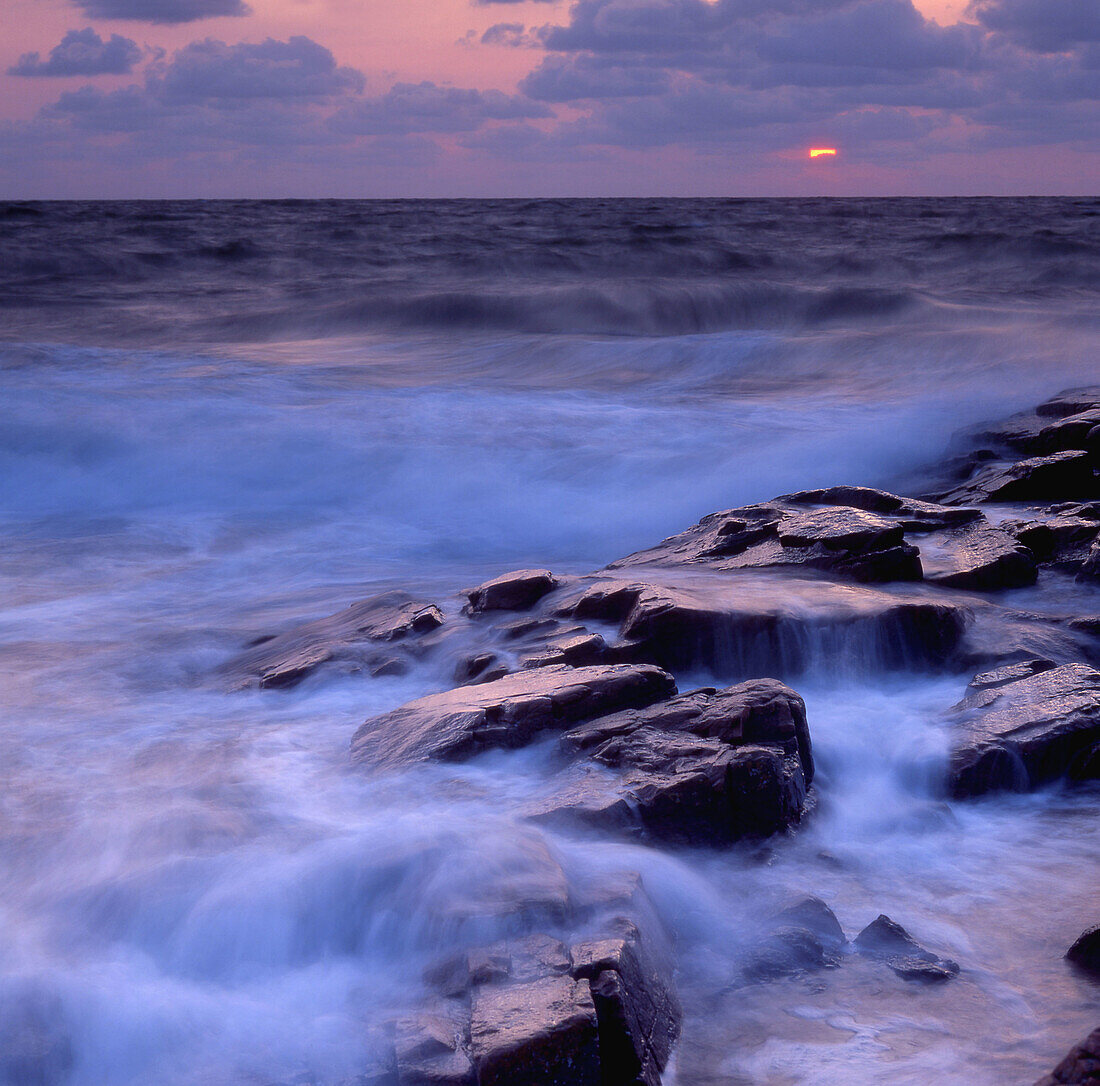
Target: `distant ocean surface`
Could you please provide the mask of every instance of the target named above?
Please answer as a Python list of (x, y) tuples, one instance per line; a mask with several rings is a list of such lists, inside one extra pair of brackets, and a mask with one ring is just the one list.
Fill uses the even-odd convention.
[[(45, 1037), (55, 1083), (85, 1086), (353, 1081), (370, 1043), (362, 1022), (383, 1021), (407, 991), (409, 962), (437, 951), (423, 903), (477, 872), (479, 843), (508, 838), (509, 812), (451, 803), (429, 783), (382, 794), (348, 771), (347, 742), (361, 720), (451, 681), (431, 664), (405, 677), (229, 695), (210, 686), (209, 674), (250, 639), (395, 585), (442, 596), (514, 567), (588, 570), (681, 529), (707, 513), (802, 488), (840, 483), (914, 487), (957, 429), (1100, 378), (1100, 199), (1033, 199), (105, 202), (0, 203), (0, 842), (0, 1015), (23, 1014)], [(1015, 797), (968, 808), (947, 844), (856, 819), (843, 828), (862, 856), (857, 883), (831, 887), (842, 904), (869, 902), (938, 935), (974, 901), (995, 901), (989, 932), (1027, 923), (1029, 902), (1064, 878), (1066, 910), (1090, 891), (1070, 884), (1098, 843), (1069, 815), (1052, 825), (1045, 799)], [(930, 1024), (905, 1004), (862, 1033), (856, 1054), (795, 1041), (755, 1065), (761, 1081), (871, 1083), (887, 1050), (899, 1083), (989, 1084), (1036, 1079), (1096, 1022), (1055, 974), (992, 970)], [(870, 766), (881, 754), (854, 725), (870, 715), (897, 721), (899, 751), (958, 695), (957, 682), (869, 688), (806, 678), (815, 745)], [(674, 858), (632, 850), (660, 902), (719, 912), (739, 885), (711, 859)], [(393, 851), (446, 831), (455, 877), (421, 885)], [(851, 779), (891, 807), (906, 786), (881, 766)], [(773, 876), (802, 885), (797, 864)]]

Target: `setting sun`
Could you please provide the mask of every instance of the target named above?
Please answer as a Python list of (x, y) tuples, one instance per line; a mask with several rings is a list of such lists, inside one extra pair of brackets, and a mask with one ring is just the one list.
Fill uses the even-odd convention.
[(838, 151), (834, 148), (814, 148), (809, 150), (809, 157), (812, 159), (822, 156), (836, 156)]

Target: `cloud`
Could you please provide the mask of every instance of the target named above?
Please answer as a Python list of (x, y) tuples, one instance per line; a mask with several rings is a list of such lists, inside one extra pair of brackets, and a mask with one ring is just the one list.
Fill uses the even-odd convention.
[(77, 6), (90, 18), (140, 21), (158, 24), (179, 24), (214, 17), (234, 16), (239, 17), (251, 14), (251, 8), (241, 0), (74, 0)]
[(335, 130), (362, 135), (386, 135), (419, 132), (445, 133), (468, 132), (480, 128), (485, 122), (545, 118), (552, 115), (547, 108), (524, 97), (493, 90), (484, 91), (443, 86), (428, 81), (417, 84), (398, 83), (383, 95), (349, 104), (334, 117), (332, 123)]
[[(473, 6), (493, 6), (501, 4), (512, 4), (528, 2), (528, 0), (472, 0)], [(529, 0), (531, 2), (555, 3), (559, 0)]]
[(523, 24), (513, 23), (499, 23), (490, 27), (480, 36), (480, 43), (484, 45), (501, 45), (515, 48), (528, 47), (536, 47), (542, 44), (537, 34), (529, 32)]
[(133, 41), (115, 34), (105, 41), (91, 27), (83, 30), (70, 30), (44, 61), (37, 52), (23, 54), (14, 66), (8, 69), (9, 75), (34, 77), (61, 77), (129, 74), (142, 55), (142, 49)]
[(607, 62), (602, 58), (582, 54), (578, 56), (551, 55), (537, 68), (521, 81), (520, 89), (531, 98), (551, 102), (567, 102), (585, 99), (610, 99), (626, 97), (640, 97), (662, 93), (669, 86), (669, 73), (659, 68), (655, 69), (639, 66), (625, 66)]
[(262, 42), (230, 45), (211, 39), (194, 42), (179, 50), (158, 76), (157, 93), (168, 101), (235, 100), (258, 98), (305, 98), (328, 97), (362, 89), (365, 81), (361, 72), (347, 67), (338, 67), (332, 52), (305, 36), (294, 36), (284, 42), (269, 38)]
[(1029, 49), (1045, 52), (1061, 52), (1085, 43), (1100, 42), (1100, 5), (1094, 0), (973, 0), (967, 12), (988, 29), (999, 32)]

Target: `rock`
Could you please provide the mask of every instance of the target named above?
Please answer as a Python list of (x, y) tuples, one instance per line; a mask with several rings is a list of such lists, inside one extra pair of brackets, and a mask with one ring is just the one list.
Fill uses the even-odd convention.
[(949, 979), (959, 973), (959, 967), (957, 963), (948, 959), (942, 959), (921, 947), (903, 927), (884, 914), (880, 914), (876, 919), (859, 933), (853, 941), (853, 948), (862, 955), (884, 961), (898, 975), (905, 979), (937, 982)]
[(444, 624), (443, 614), (435, 605), (412, 597), (402, 591), (393, 591), (358, 602), (338, 614), (308, 623), (281, 634), (264, 638), (220, 669), (236, 687), (258, 686), (266, 688), (282, 688), (294, 686), (326, 663), (343, 663), (348, 671), (360, 668), (380, 669), (379, 674), (394, 674), (393, 652), (378, 656), (377, 646), (384, 644), (392, 648), (395, 644), (422, 638)]
[(1009, 463), (995, 463), (982, 468), (967, 482), (943, 495), (940, 500), (946, 504), (1001, 502), (1048, 502), (1058, 500), (1093, 500), (1097, 495), (1097, 484), (1089, 454), (1081, 451), (1066, 451)]
[(847, 940), (836, 916), (824, 901), (814, 896), (807, 896), (790, 903), (778, 913), (776, 918), (782, 925), (803, 928), (815, 934), (825, 947), (836, 952), (847, 945)]
[(813, 932), (806, 928), (798, 926), (785, 926), (774, 930), (754, 948), (744, 966), (742, 972), (744, 979), (750, 983), (777, 979), (826, 968), (838, 964), (838, 959), (834, 953), (827, 952), (822, 940)]
[(1070, 962), (1082, 969), (1100, 976), (1100, 925), (1087, 929), (1070, 947), (1065, 956)]
[(993, 687), (976, 690), (955, 708), (956, 737), (949, 772), (949, 789), (957, 799), (996, 790), (1025, 790), (1061, 778), (1076, 780), (1092, 778), (1096, 771), (1100, 741), (1100, 672), (1082, 664), (1067, 664)]
[(1061, 419), (1044, 427), (1037, 436), (1035, 444), (1038, 450), (1045, 453), (1070, 450), (1085, 450), (1088, 446), (1088, 436), (1095, 427), (1100, 426), (1100, 410), (1093, 408)]
[(468, 610), (473, 614), (494, 610), (518, 611), (527, 610), (558, 586), (558, 582), (549, 570), (521, 570), (506, 574), (489, 581), (466, 593), (469, 600)]
[(625, 712), (597, 719), (562, 735), (562, 749), (615, 771), (610, 774), (595, 774), (587, 762), (575, 765), (562, 776), (555, 795), (533, 805), (530, 813), (539, 819), (572, 819), (667, 840), (695, 843), (727, 842), (746, 837), (764, 837), (787, 829), (801, 819), (814, 769), (803, 702), (795, 693), (774, 680), (759, 680), (721, 691), (708, 688), (665, 701), (645, 710)]
[(465, 687), (421, 698), (366, 722), (352, 738), (352, 757), (356, 762), (392, 769), (427, 759), (452, 760), (467, 757), (489, 748), (512, 748), (525, 745), (543, 731), (564, 728), (583, 720), (625, 708), (646, 706), (676, 693), (673, 678), (656, 667), (643, 665), (606, 665), (583, 668), (551, 667), (525, 671), (479, 685)]
[(518, 1082), (535, 1086), (601, 1086), (598, 1018), (589, 982), (565, 975), (546, 977), (524, 983), (479, 986), (471, 1000), (470, 1055), (476, 1071), (478, 1086), (515, 1086)]
[(692, 580), (688, 585), (647, 584), (636, 595), (636, 602), (620, 628), (623, 640), (634, 645), (640, 657), (670, 669), (701, 668), (724, 677), (769, 674), (795, 675), (814, 665), (844, 664), (888, 669), (939, 666), (951, 658), (966, 625), (967, 612), (955, 604), (925, 596), (838, 585), (822, 581), (743, 574), (735, 579)]
[(968, 686), (968, 697), (973, 694), (999, 688), (1040, 673), (1051, 670), (1057, 666), (1055, 661), (1041, 658), (1027, 660), (1011, 664), (976, 675)]
[(819, 509), (785, 516), (779, 521), (777, 535), (782, 545), (792, 547), (811, 547), (819, 544), (830, 550), (879, 550), (893, 547), (903, 542), (903, 527), (894, 520), (872, 513), (856, 509), (842, 507)]
[(523, 667), (540, 667), (558, 664), (569, 664), (575, 666), (581, 666), (604, 662), (609, 656), (608, 647), (601, 634), (582, 631), (566, 636), (555, 637), (547, 641), (541, 654), (525, 658), (523, 662)]
[(1100, 532), (1100, 523), (1091, 517), (1079, 515), (1082, 505), (1075, 505), (1057, 512), (1050, 510), (1031, 519), (1005, 522), (1003, 528), (1011, 533), (1043, 564), (1053, 568), (1074, 571), (1079, 570), (1086, 559), (1090, 548)]
[(441, 1004), (437, 1007), (399, 1020), (395, 1023), (395, 1048), (397, 1079), (399, 1086), (477, 1086), (474, 1068), (466, 1052), (469, 1036), (464, 1008), (458, 1005), (450, 1007)]
[(967, 590), (985, 591), (1027, 586), (1035, 583), (1038, 571), (1035, 557), (1019, 540), (1005, 530), (982, 523), (975, 523), (949, 532), (931, 534), (921, 541), (920, 553), (926, 579), (932, 583)]
[(500, 664), (498, 657), (494, 653), (486, 652), (464, 656), (458, 660), (453, 673), (454, 681), (461, 684), (476, 682), (487, 682), (503, 677), (507, 672), (507, 668)]
[(573, 977), (588, 979), (598, 1018), (600, 1061), (604, 1084), (660, 1086), (662, 1072), (667, 1064), (680, 1030), (682, 1011), (672, 983), (670, 962), (661, 955), (653, 953), (638, 927), (633, 922), (618, 920), (615, 934), (575, 944), (571, 950)]
[(1036, 414), (1042, 417), (1064, 418), (1100, 406), (1100, 386), (1087, 386), (1080, 388), (1067, 390), (1048, 400), (1036, 408)]
[(1100, 541), (1093, 543), (1081, 567), (1078, 575), (1079, 579), (1084, 580), (1100, 581)]
[(1035, 1086), (1096, 1086), (1100, 1081), (1100, 1028), (1097, 1028), (1080, 1044), (1073, 1048), (1051, 1074), (1040, 1080)]

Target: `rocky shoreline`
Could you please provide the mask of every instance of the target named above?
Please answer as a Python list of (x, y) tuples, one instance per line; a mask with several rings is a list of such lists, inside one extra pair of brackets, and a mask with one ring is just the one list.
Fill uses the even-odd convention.
[[(1037, 606), (1033, 587), (1042, 576), (1100, 582), (1100, 391), (1099, 387), (1066, 391), (1030, 411), (964, 435), (929, 490), (914, 498), (850, 485), (807, 491), (709, 515), (689, 529), (587, 576), (560, 577), (548, 570), (513, 571), (469, 590), (461, 607), (394, 592), (357, 603), (338, 615), (263, 637), (224, 667), (219, 678), (230, 686), (289, 687), (327, 669), (397, 675), (419, 659), (453, 660), (454, 688), (413, 701), (364, 723), (351, 742), (351, 758), (364, 772), (375, 773), (552, 741), (554, 776), (524, 812), (536, 824), (595, 829), (625, 839), (716, 848), (795, 832), (815, 805), (811, 725), (801, 696), (783, 681), (816, 666), (974, 674), (945, 723), (952, 738), (940, 793), (955, 799), (1100, 779), (1100, 615), (1076, 613), (1071, 601)], [(636, 873), (579, 899), (550, 855), (532, 846), (529, 870), (486, 879), (483, 898), (470, 907), (506, 921), (515, 936), (471, 948), (427, 971), (422, 1009), (392, 1024), (392, 1058), (364, 1080), (380, 1086), (659, 1084), (681, 1030), (674, 947)], [(880, 963), (913, 985), (949, 982), (960, 965), (925, 949), (889, 917), (881, 916), (849, 942), (828, 904), (810, 896), (784, 906), (743, 969), (744, 985), (836, 966), (852, 953)], [(1100, 1056), (1095, 1033), (1044, 1082), (1100, 1082)], [(701, 671), (731, 684), (681, 690), (679, 684)], [(553, 933), (565, 928), (582, 934), (568, 944)], [(1031, 590), (1027, 605), (1016, 604), (1013, 590)]]

